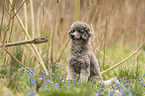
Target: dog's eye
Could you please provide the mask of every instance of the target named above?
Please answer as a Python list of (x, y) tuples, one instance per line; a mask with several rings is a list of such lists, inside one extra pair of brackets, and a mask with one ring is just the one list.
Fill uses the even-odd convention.
[(80, 33), (80, 30), (77, 31)]
[(74, 33), (76, 31), (74, 30), (71, 32)]

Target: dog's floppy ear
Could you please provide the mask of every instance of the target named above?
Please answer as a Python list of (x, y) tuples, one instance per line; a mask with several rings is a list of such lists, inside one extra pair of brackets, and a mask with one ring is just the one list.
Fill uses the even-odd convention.
[(92, 32), (90, 31), (86, 31), (81, 35), (82, 39), (87, 40), (92, 36)]

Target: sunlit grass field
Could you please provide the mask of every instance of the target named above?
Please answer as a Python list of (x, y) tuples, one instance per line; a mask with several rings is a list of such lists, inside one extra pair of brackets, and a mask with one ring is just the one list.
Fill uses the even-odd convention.
[[(137, 63), (136, 58), (135, 56), (121, 65), (110, 71), (104, 74), (102, 74), (104, 79), (105, 80), (106, 80), (115, 76), (117, 76), (120, 82), (111, 86), (107, 86), (102, 83), (85, 82), (72, 81), (68, 81), (66, 80), (67, 72), (67, 67), (65, 64), (60, 66), (59, 62), (55, 64), (53, 69), (55, 70), (49, 69), (50, 65), (47, 61), (46, 64), (45, 64), (48, 70), (49, 74), (50, 75), (46, 75), (44, 70), (42, 69), (37, 70), (37, 68), (32, 69), (33, 67), (31, 66), (35, 65), (35, 62), (31, 62), (31, 64), (28, 64), (30, 69), (34, 72), (40, 74), (37, 76), (35, 76), (30, 72), (25, 69), (21, 68), (16, 62), (17, 68), (15, 65), (15, 72), (11, 75), (13, 75), (10, 79), (9, 76), (11, 76), (10, 71), (10, 67), (7, 67), (7, 71), (6, 71), (4, 66), (0, 66), (1, 70), (0, 69), (1, 75), (1, 80), (0, 85), (1, 85), (0, 89), (3, 96), (7, 95), (7, 96), (15, 94), (15, 95), (19, 95), (26, 96), (24, 95), (31, 96), (38, 96), (36, 95), (45, 96), (94, 96), (99, 95), (112, 96), (113, 94), (116, 96), (116, 95), (123, 96), (140, 96), (145, 95), (145, 82), (144, 65), (145, 61), (144, 58), (144, 54), (140, 54), (138, 58), (138, 70), (137, 67)], [(118, 55), (116, 46), (111, 48), (109, 48), (106, 52), (106, 54), (110, 59), (115, 60), (117, 60), (113, 62), (118, 62), (133, 52), (133, 51), (129, 49), (125, 49), (119, 57)], [(38, 94), (36, 91), (37, 85), (43, 81), (43, 83), (40, 88)], [(101, 72), (102, 70), (102, 58), (100, 53), (99, 65), (100, 63)], [(108, 61), (105, 66), (108, 66), (104, 68), (106, 69), (113, 65)], [(37, 81), (39, 83), (36, 83), (36, 79)], [(19, 52), (16, 53), (19, 54)]]

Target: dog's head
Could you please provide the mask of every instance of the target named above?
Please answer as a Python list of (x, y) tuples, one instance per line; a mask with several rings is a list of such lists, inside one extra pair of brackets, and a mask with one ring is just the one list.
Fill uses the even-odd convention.
[(89, 38), (92, 34), (90, 26), (87, 24), (87, 23), (78, 21), (72, 24), (70, 29), (69, 32), (69, 37), (74, 40), (76, 39), (80, 40), (78, 39), (88, 40)]

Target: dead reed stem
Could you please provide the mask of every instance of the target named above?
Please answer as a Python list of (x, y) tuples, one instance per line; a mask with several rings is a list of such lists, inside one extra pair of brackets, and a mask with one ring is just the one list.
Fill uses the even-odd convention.
[(80, 9), (80, 0), (75, 0), (74, 15), (74, 22), (79, 21), (79, 15), (80, 11), (79, 13)]
[[(113, 65), (114, 63), (109, 57), (105, 55), (106, 59), (107, 58)], [(95, 49), (98, 51), (103, 55), (105, 54), (97, 48)]]
[(23, 0), (23, 3), (22, 3), (17, 11), (11, 18), (14, 18), (15, 16), (20, 10), (27, 0)]
[[(105, 0), (102, 0), (100, 5), (99, 8), (96, 18), (96, 20), (94, 21), (96, 21), (95, 25), (97, 25), (99, 22), (100, 17), (99, 19), (100, 15), (100, 14), (104, 1)], [(97, 10), (96, 9), (96, 11), (97, 11)]]
[[(5, 1), (5, 7), (6, 11), (10, 16), (10, 14), (7, 7), (6, 0)], [(9, 1), (10, 3), (10, 0)]]
[(58, 62), (62, 56), (64, 52), (64, 50), (65, 50), (67, 46), (70, 41), (70, 39), (69, 39), (66, 44), (64, 48), (63, 49), (62, 53), (61, 54), (57, 60), (56, 62)]
[(31, 21), (32, 27), (32, 38), (36, 37), (35, 36), (35, 29), (34, 31), (35, 27), (34, 23), (35, 25), (34, 20), (34, 15), (33, 4), (33, 0), (30, 0), (30, 5), (31, 13), (31, 17), (32, 23)]
[[(113, 12), (113, 10), (116, 0), (114, 0), (113, 4), (112, 5), (110, 14), (108, 18), (107, 25), (105, 26), (108, 26), (112, 12)], [(101, 50), (104, 38), (104, 36), (102, 40), (101, 39), (100, 50)], [(99, 56), (99, 51), (97, 56), (98, 58)], [(101, 7), (103, 2), (103, 0), (101, 3)], [(99, 16), (100, 15), (97, 15), (97, 19)], [(105, 30), (107, 31), (106, 27)], [(100, 8), (99, 10), (101, 10)]]
[(110, 17), (111, 17), (113, 10), (116, 0), (114, 0), (112, 5), (110, 14), (108, 19), (108, 23), (110, 21)]
[(137, 61), (136, 73), (136, 80), (138, 77), (138, 66), (139, 68), (138, 64), (139, 56), (138, 55), (136, 59)]
[(144, 41), (133, 53), (126, 58), (119, 62), (113, 66), (104, 71), (101, 72), (101, 74), (105, 73), (111, 70), (121, 64), (128, 60), (133, 56), (144, 46)]
[(53, 49), (54, 39), (54, 35), (56, 23), (57, 11), (58, 6), (59, 2), (57, 2), (56, 5), (55, 15), (54, 20), (54, 22), (52, 34), (51, 38), (52, 36), (51, 45), (51, 54), (50, 58), (51, 62), (51, 68), (53, 68), (54, 61), (53, 52), (54, 47)]
[(106, 17), (106, 23), (104, 36), (104, 50), (103, 63), (103, 71), (105, 68), (105, 53), (106, 49), (105, 51), (106, 43), (106, 36), (108, 23), (108, 19)]
[(2, 34), (1, 30), (2, 31), (3, 22), (4, 16), (4, 6), (3, 4), (3, 9), (1, 22), (0, 31), (0, 39), (2, 35)]
[(11, 2), (13, 3), (11, 4), (11, 6), (12, 4), (11, 9), (8, 22), (6, 30), (4, 36), (3, 42), (1, 43), (3, 43), (2, 50), (6, 49), (5, 48), (5, 46), (7, 38), (7, 34), (10, 28), (11, 20), (11, 16), (14, 9), (15, 4), (15, 0)]
[(37, 75), (33, 72), (23, 64), (14, 56), (6, 49), (4, 50), (14, 59), (22, 66), (25, 68), (34, 75)]
[[(31, 48), (32, 52), (34, 53), (38, 60), (41, 65), (45, 71), (47, 76), (48, 74), (48, 73), (43, 61), (35, 45), (33, 44), (32, 43), (29, 47)], [(31, 40), (30, 36), (26, 30), (21, 19), (20, 18), (18, 14), (16, 14), (16, 17), (20, 25), (26, 36), (28, 40)], [(13, 11), (16, 12), (16, 10)], [(30, 46), (31, 46), (32, 47), (30, 47)]]
[[(23, 6), (24, 18), (24, 25), (26, 29), (26, 30), (28, 34), (28, 24), (27, 11), (27, 7), (26, 0), (23, 0), (23, 2), (25, 2)], [(25, 56), (26, 50), (25, 46), (23, 46), (23, 51), (22, 58), (22, 62), (23, 64), (25, 60)], [(25, 40), (27, 40), (27, 38), (28, 37), (24, 36)]]

